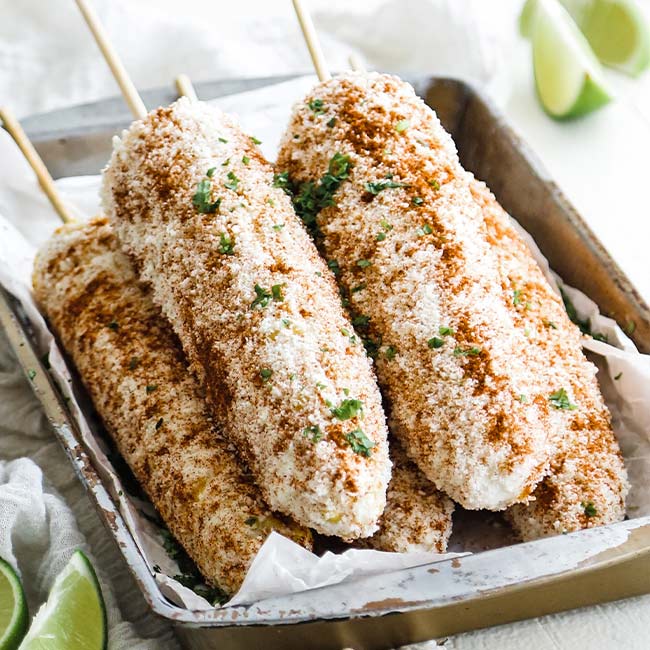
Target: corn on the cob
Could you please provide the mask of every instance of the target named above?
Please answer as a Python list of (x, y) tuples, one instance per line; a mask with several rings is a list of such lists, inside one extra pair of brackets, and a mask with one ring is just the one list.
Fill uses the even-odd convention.
[[(513, 289), (505, 283), (490, 245), (481, 229), (482, 218), (451, 140), (435, 116), (407, 84), (391, 76), (374, 74), (346, 74), (316, 86), (305, 102), (297, 105), (280, 149), (277, 168), (289, 172), (282, 180), (293, 185), (297, 210), (312, 228), (322, 252), (338, 272), (338, 279), (371, 352), (375, 353), (378, 377), (389, 406), (391, 427), (412, 459), (436, 486), (467, 508), (501, 509), (526, 499), (543, 476), (567, 424), (567, 413), (554, 408), (536, 374), (531, 369), (531, 352), (523, 329), (514, 325), (519, 307), (513, 303)], [(328, 165), (343, 154), (350, 158), (346, 176), (332, 197), (328, 193)], [(548, 359), (549, 372), (556, 360)]]
[(391, 438), (390, 445), (393, 467), (391, 480), (388, 487), (386, 507), (380, 521), (379, 530), (371, 537), (364, 541), (364, 546), (378, 550), (404, 553), (418, 551), (445, 553), (452, 528), (453, 502), (430, 482), (406, 455), (398, 442)]
[(61, 227), (36, 257), (33, 283), (37, 300), (76, 366), (97, 410), (120, 451), (172, 533), (178, 539), (208, 581), (230, 593), (237, 591), (250, 563), (272, 528), (310, 548), (310, 531), (280, 520), (266, 505), (246, 468), (212, 423), (195, 378), (189, 373), (179, 344), (146, 291), (138, 284), (130, 262), (120, 250), (107, 220), (99, 218), (87, 224)]
[(343, 312), (335, 286), (284, 192), (273, 185), (273, 171), (253, 143), (228, 116), (206, 105), (182, 99), (136, 123), (115, 142), (114, 155), (104, 173), (103, 202), (126, 251), (133, 257), (143, 280), (151, 284), (153, 297), (172, 325), (204, 389), (214, 416), (247, 462), (269, 506), (322, 533), (350, 539), (372, 535), (383, 510), (390, 471), (385, 420), (372, 369)]
[[(503, 274), (516, 289), (520, 307), (518, 325), (527, 330), (529, 345), (540, 350), (536, 360), (545, 363), (549, 359), (557, 359), (556, 377), (565, 376), (560, 382), (572, 397), (569, 407), (569, 427), (558, 454), (552, 459), (550, 474), (536, 487), (530, 504), (513, 506), (505, 513), (516, 532), (525, 540), (621, 521), (625, 514), (625, 498), (628, 488), (626, 472), (617, 442), (611, 428), (609, 414), (598, 387), (595, 366), (587, 360), (581, 350), (580, 331), (569, 319), (561, 300), (552, 290), (522, 239), (515, 230), (509, 217), (483, 183), (472, 181), (471, 188), (475, 199), (482, 210), (486, 235), (498, 258)], [(544, 377), (544, 367), (539, 370), (540, 380)]]

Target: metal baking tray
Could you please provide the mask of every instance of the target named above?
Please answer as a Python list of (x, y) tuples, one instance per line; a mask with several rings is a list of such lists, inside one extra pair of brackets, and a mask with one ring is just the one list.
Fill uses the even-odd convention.
[[(650, 516), (599, 528), (477, 553), (444, 562), (364, 578), (295, 595), (268, 599), (250, 606), (198, 611), (181, 610), (162, 596), (116, 505), (108, 485), (104, 485), (49, 375), (41, 365), (30, 328), (15, 300), (0, 290), (0, 320), (54, 430), (153, 612), (173, 622), (180, 641), (190, 649), (283, 648), (381, 650), (465, 631), (650, 592)], [(641, 351), (650, 352), (650, 309), (530, 151), (481, 92), (458, 80), (428, 78), (411, 80), (419, 94), (434, 108), (456, 141), (462, 163), (490, 186), (502, 204), (532, 235), (555, 271), (598, 303), (602, 312), (616, 319), (623, 326), (634, 322), (632, 337)], [(117, 99), (26, 119), (26, 129), (54, 176), (97, 173), (109, 156), (111, 136), (131, 121), (125, 108)], [(199, 96), (206, 99), (282, 81), (287, 77), (198, 84)], [(148, 106), (166, 104), (175, 98), (171, 91), (160, 90), (143, 94)], [(113, 465), (118, 487), (123, 477)]]

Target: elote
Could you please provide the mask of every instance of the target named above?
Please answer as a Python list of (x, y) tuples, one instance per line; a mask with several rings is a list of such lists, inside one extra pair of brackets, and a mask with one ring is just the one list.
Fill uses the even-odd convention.
[(157, 109), (115, 139), (113, 156), (103, 175), (103, 205), (126, 252), (133, 258), (141, 278), (152, 286), (152, 296), (172, 325), (204, 390), (213, 415), (250, 468), (269, 506), (324, 534), (350, 539), (372, 535), (383, 510), (390, 470), (385, 419), (372, 369), (341, 307), (336, 287), (282, 189), (273, 186), (273, 171), (254, 144), (232, 119), (206, 104), (180, 99), (169, 107)]
[(271, 530), (275, 530), (311, 549), (311, 533), (270, 512), (246, 468), (213, 424), (195, 378), (189, 373), (180, 345), (147, 292), (138, 284), (128, 258), (120, 251), (107, 219), (99, 218), (85, 224), (62, 226), (36, 256), (33, 280), (35, 296), (76, 367), (111, 437), (165, 522), (210, 583), (232, 594), (238, 590), (250, 563)]

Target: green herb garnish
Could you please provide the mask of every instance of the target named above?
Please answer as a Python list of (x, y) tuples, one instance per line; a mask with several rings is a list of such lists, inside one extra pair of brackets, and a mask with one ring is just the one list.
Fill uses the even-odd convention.
[(274, 300), (278, 302), (282, 302), (284, 299), (282, 292), (282, 288), (285, 284), (276, 284), (271, 287), (271, 291), (273, 299)]
[(384, 355), (387, 360), (392, 361), (395, 357), (397, 353), (397, 349), (393, 346), (387, 346), (384, 352)]
[(454, 350), (454, 356), (477, 356), (481, 354), (481, 349), (475, 346), (473, 347), (464, 349), (457, 346)]
[(372, 265), (372, 262), (366, 259), (361, 259), (357, 260), (356, 265), (361, 268), (366, 268)]
[(577, 409), (577, 405), (571, 403), (568, 396), (567, 392), (564, 388), (560, 388), (559, 390), (551, 394), (548, 398), (551, 403), (556, 409), (573, 410)]
[(251, 141), (255, 144), (258, 145), (262, 144), (262, 141), (253, 136), (250, 136)]
[(364, 187), (366, 191), (374, 196), (387, 189), (403, 188), (408, 186), (407, 184), (396, 182), (389, 179), (385, 180), (381, 180), (376, 182), (367, 182)]
[(429, 180), (428, 183), (433, 189), (437, 191), (440, 189), (440, 185), (438, 181), (436, 180)]
[(521, 295), (522, 291), (521, 289), (516, 289), (514, 290), (513, 291), (513, 305), (516, 306), (522, 303)]
[(250, 161), (250, 159), (248, 156), (244, 155), (242, 158), (242, 163), (246, 165), (248, 165)]
[(267, 368), (262, 368), (259, 373), (264, 382), (268, 382), (272, 376), (273, 375), (273, 371), (271, 369)]
[(584, 510), (584, 514), (589, 518), (597, 516), (598, 512), (593, 502), (589, 501), (587, 502), (581, 502), (581, 506)]
[(320, 441), (323, 435), (318, 425), (313, 425), (303, 429), (303, 436), (309, 438), (312, 443), (316, 443)]
[(355, 453), (368, 457), (371, 457), (372, 450), (376, 445), (373, 441), (368, 438), (362, 430), (359, 428), (348, 433), (345, 437)]
[(360, 315), (353, 318), (352, 321), (353, 326), (357, 327), (362, 329), (367, 327), (370, 321), (370, 317), (366, 315)]
[(316, 115), (321, 114), (325, 112), (322, 99), (317, 99), (312, 100), (308, 102), (308, 106)]
[(237, 190), (240, 179), (234, 174), (231, 170), (227, 175), (228, 181), (223, 184), (228, 189), (235, 191)]
[(430, 338), (427, 342), (428, 347), (432, 349), (437, 349), (441, 348), (444, 344), (444, 340), (440, 338), (436, 337)]
[(412, 200), (412, 204), (418, 206), (422, 205), (424, 202), (423, 198), (419, 197), (413, 197)]
[(408, 120), (404, 119), (397, 122), (395, 126), (395, 130), (399, 133), (403, 133), (405, 131), (409, 128), (410, 124)]
[(35, 370), (31, 369), (29, 369), (27, 374), (30, 381), (33, 381), (37, 374)]
[(211, 201), (212, 180), (215, 170), (214, 166), (206, 171), (207, 178), (200, 180), (192, 200), (193, 204), (199, 213), (206, 214), (210, 214), (216, 212), (221, 202), (221, 198), (217, 198), (215, 201)]
[(158, 387), (158, 385), (156, 384), (150, 384), (146, 386), (146, 393), (148, 394), (154, 392)]
[(230, 255), (234, 254), (234, 238), (225, 233), (220, 233), (220, 242), (218, 247), (218, 251), (222, 254)]
[(327, 262), (328, 269), (329, 268), (335, 276), (340, 274), (340, 267), (338, 262), (336, 259), (332, 259)]
[(162, 426), (164, 421), (162, 417), (157, 420), (155, 427), (156, 430), (159, 430), (161, 426)]
[(444, 326), (439, 326), (438, 330), (440, 335), (443, 336), (447, 336), (452, 335), (454, 334), (454, 330), (450, 327)]
[(256, 296), (250, 307), (253, 309), (258, 306), (261, 308), (265, 308), (269, 303), (273, 297), (273, 295), (271, 292), (257, 284), (256, 284), (254, 288)]
[(339, 406), (330, 409), (332, 414), (339, 420), (347, 420), (357, 416), (363, 412), (363, 403), (357, 399), (344, 399)]
[(112, 330), (116, 331), (119, 329), (119, 325), (116, 321), (112, 321), (107, 324), (107, 327)]
[(334, 127), (336, 123), (336, 117), (332, 117), (327, 123), (327, 126), (330, 128)]
[(416, 234), (419, 236), (423, 236), (425, 235), (432, 234), (433, 230), (431, 226), (427, 223), (424, 223), (421, 227), (416, 230)]
[(277, 224), (273, 225), (273, 230), (279, 232), (283, 229), (285, 224)]

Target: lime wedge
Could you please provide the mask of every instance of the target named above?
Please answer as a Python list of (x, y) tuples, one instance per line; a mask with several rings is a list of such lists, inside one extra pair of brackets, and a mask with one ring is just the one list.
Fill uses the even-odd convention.
[(647, 20), (637, 4), (632, 0), (592, 0), (583, 10), (579, 23), (581, 29), (599, 60), (604, 64), (634, 76), (640, 75), (650, 64), (650, 33)]
[(543, 107), (548, 114), (556, 119), (570, 119), (586, 114), (599, 108), (611, 100), (600, 65), (582, 34), (567, 11), (563, 8), (557, 0), (537, 0), (532, 30), (533, 62), (537, 92)]
[(72, 556), (65, 568), (56, 578), (46, 602), (37, 612), (27, 635), (20, 646), (20, 650), (105, 650), (107, 643), (107, 629), (105, 609), (100, 587), (95, 573), (87, 557), (79, 549)]
[(19, 578), (11, 566), (0, 558), (0, 650), (16, 650), (27, 630), (28, 622), (28, 611), (24, 592)]

